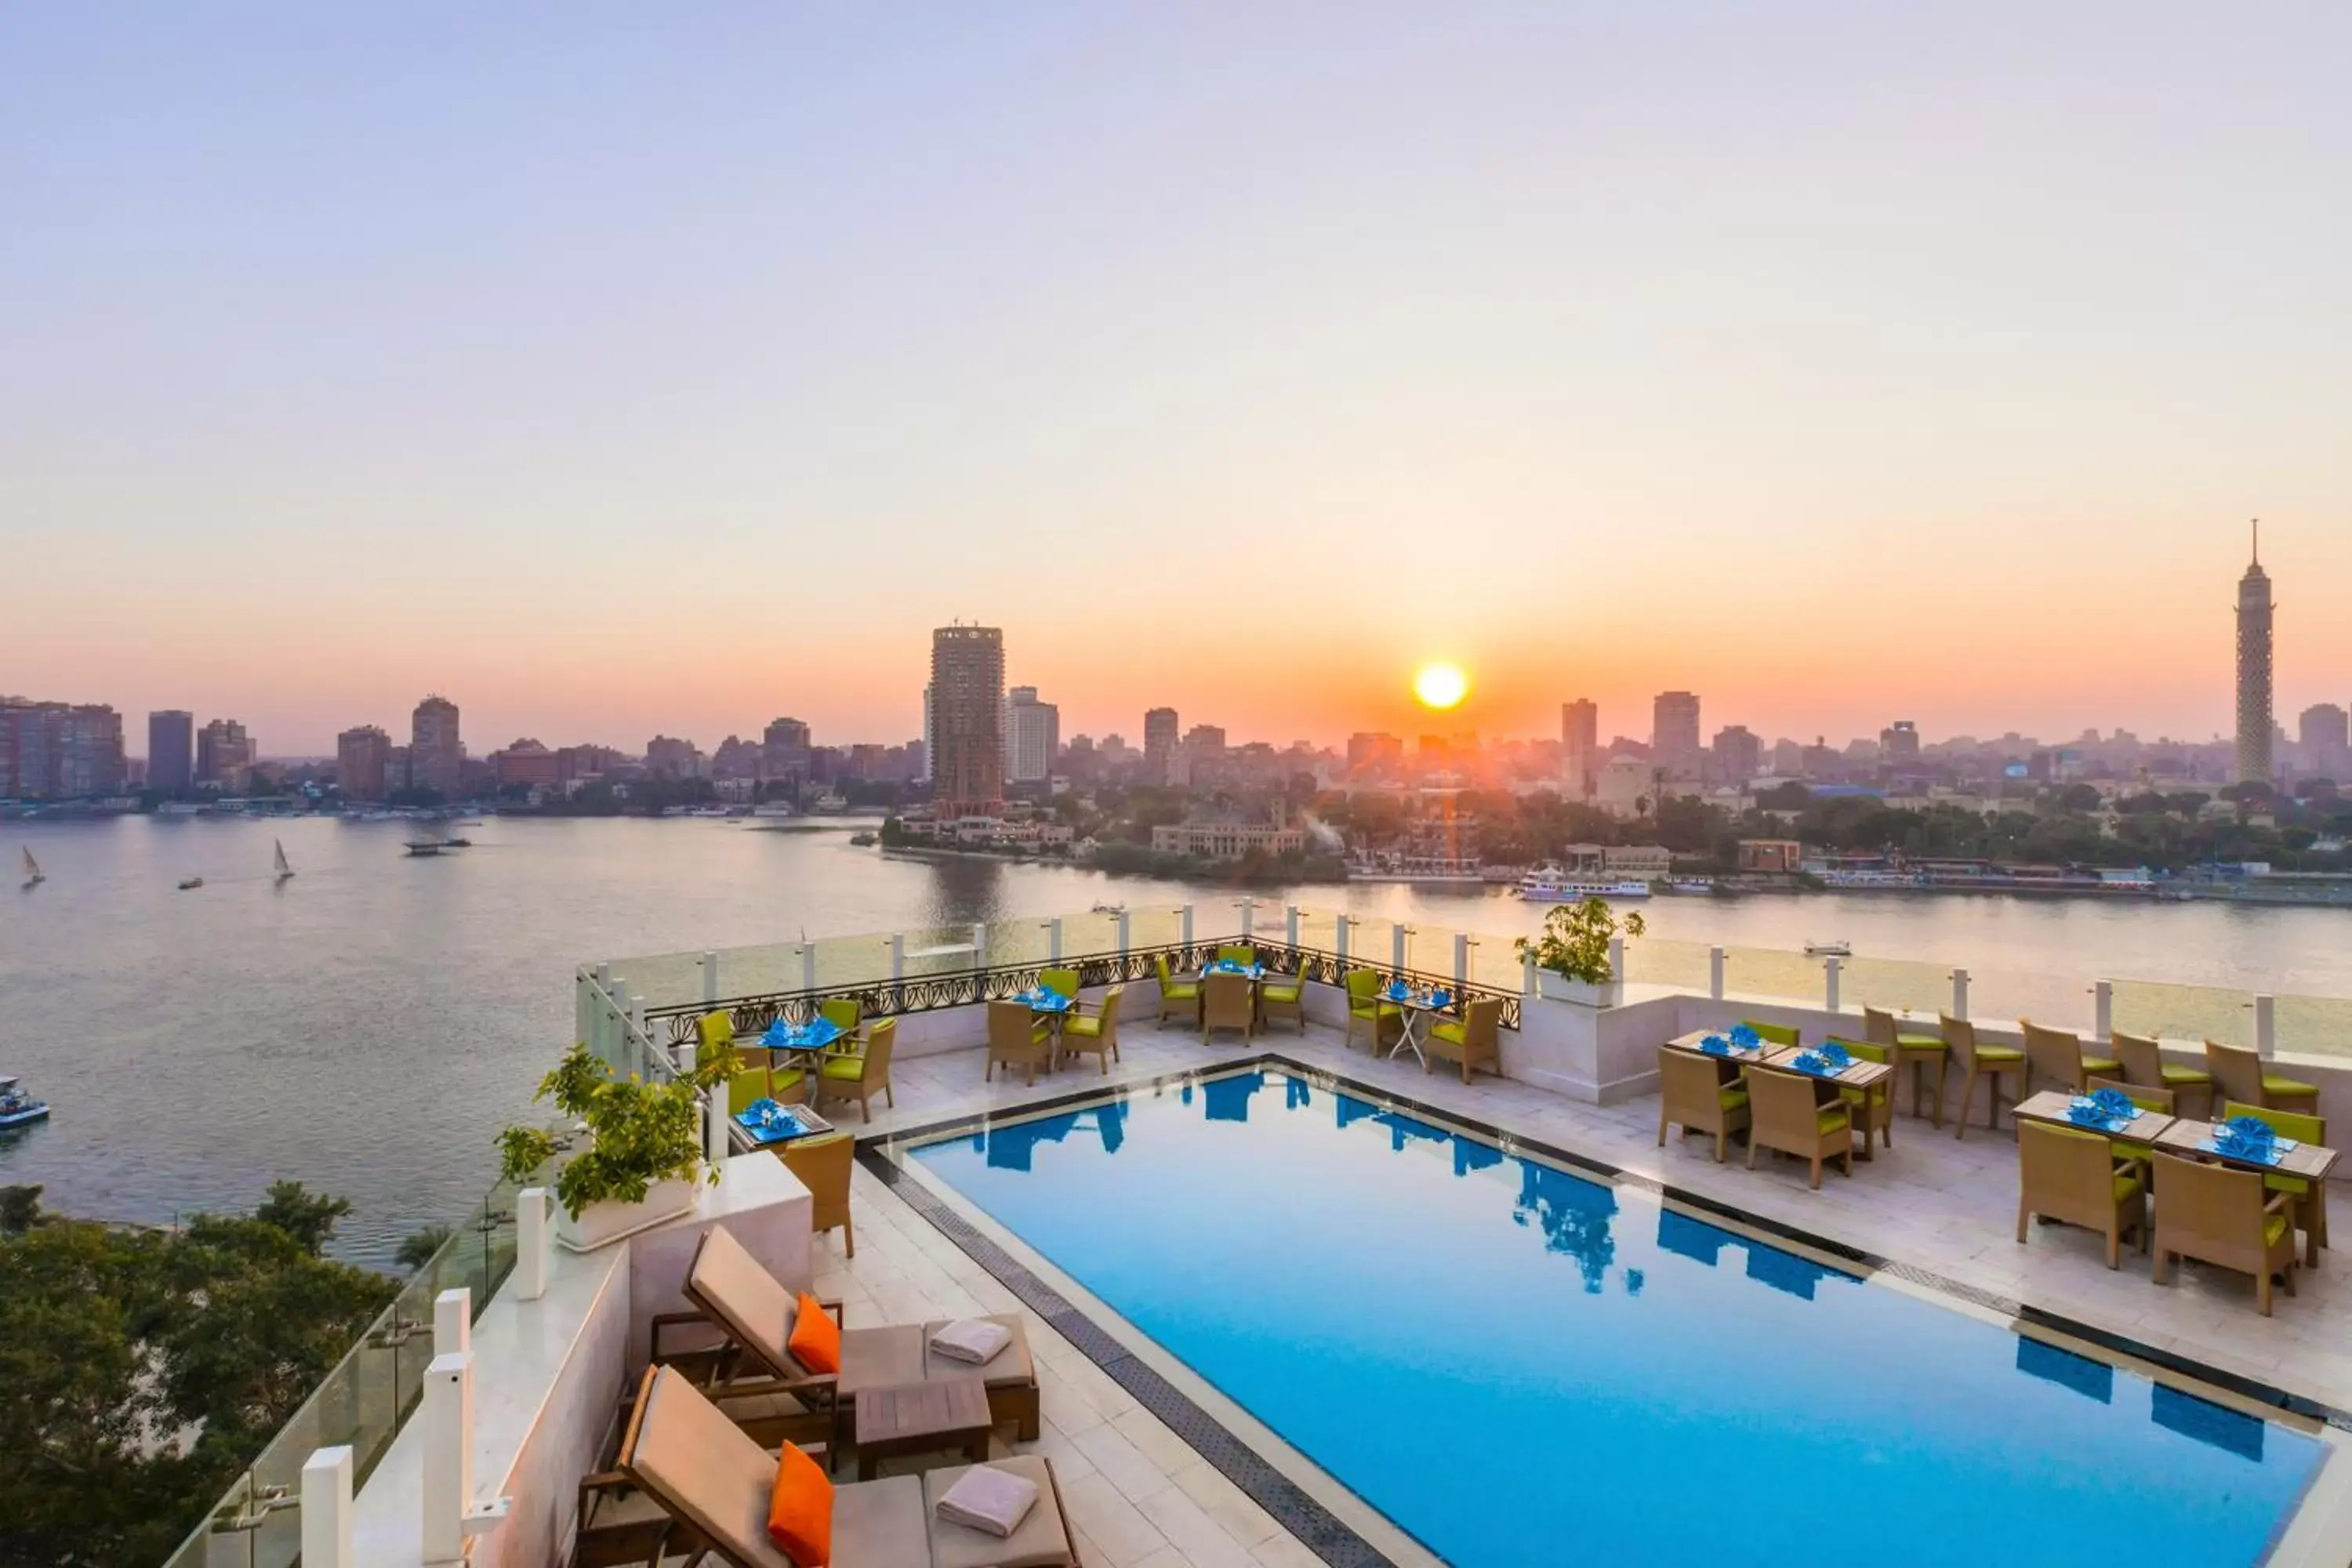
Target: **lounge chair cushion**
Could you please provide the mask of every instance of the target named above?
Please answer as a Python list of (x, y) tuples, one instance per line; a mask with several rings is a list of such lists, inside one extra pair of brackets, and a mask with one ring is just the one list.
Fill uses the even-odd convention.
[(914, 1475), (898, 1475), (877, 1480), (840, 1486), (835, 1491), (832, 1568), (898, 1568), (929, 1562), (926, 1504), (921, 1479)]
[(914, 1323), (845, 1330), (842, 1336), (842, 1369), (836, 1385), (840, 1397), (852, 1398), (862, 1388), (902, 1385), (923, 1381), (926, 1349), (923, 1328)]
[[(987, 1532), (938, 1519), (936, 1503), (969, 1468), (961, 1466), (930, 1470), (922, 1476), (926, 1520), (929, 1527), (932, 1568), (1066, 1568), (1075, 1562), (1051, 1472), (1043, 1456), (1021, 1455), (992, 1461), (994, 1468), (1029, 1479), (1039, 1489), (1039, 1500), (1011, 1537), (1000, 1539)], [(839, 1568), (852, 1568), (845, 1560)]]
[[(653, 1493), (749, 1568), (786, 1568), (792, 1562), (766, 1532), (778, 1461), (716, 1409), (675, 1368), (659, 1368), (648, 1388), (627, 1466)], [(897, 1562), (919, 1562), (919, 1555)]]
[(795, 1446), (787, 1443), (779, 1450), (779, 1463), (772, 1488), (767, 1529), (771, 1538), (799, 1568), (826, 1568), (831, 1562), (835, 1486), (823, 1468)]
[(1037, 1379), (1022, 1318), (1017, 1314), (995, 1314), (977, 1320), (1003, 1326), (1013, 1336), (1003, 1351), (978, 1366), (939, 1352), (929, 1347), (930, 1337), (947, 1326), (947, 1320), (926, 1323), (920, 1330), (924, 1358), (921, 1380), (932, 1381), (982, 1375), (990, 1387), (1033, 1386)]
[(789, 1374), (796, 1364), (787, 1347), (795, 1311), (794, 1297), (723, 1226), (714, 1226), (703, 1238), (689, 1272), (687, 1294), (703, 1304), (733, 1334), (779, 1374)]
[(786, 1346), (793, 1359), (813, 1372), (822, 1374), (838, 1373), (842, 1369), (842, 1330), (812, 1294), (802, 1292), (797, 1299), (795, 1319)]
[(1975, 1051), (1976, 1058), (1986, 1066), (2021, 1064), (2024, 1058), (2022, 1048), (1991, 1046), (1979, 1046)]

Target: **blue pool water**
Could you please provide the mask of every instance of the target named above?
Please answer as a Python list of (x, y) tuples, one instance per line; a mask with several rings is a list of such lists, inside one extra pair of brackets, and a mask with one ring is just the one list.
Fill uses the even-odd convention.
[(909, 1158), (983, 1210), (1438, 1554), (1457, 1564), (1784, 1563), (1843, 1555), (1908, 1563), (2085, 1563), (2155, 1548), (2167, 1565), (2258, 1563), (2324, 1457), (2320, 1442), (1686, 1217), (1638, 1191), (1602, 1185), (1268, 1070), (1147, 1091), (1101, 1106), (917, 1148)]

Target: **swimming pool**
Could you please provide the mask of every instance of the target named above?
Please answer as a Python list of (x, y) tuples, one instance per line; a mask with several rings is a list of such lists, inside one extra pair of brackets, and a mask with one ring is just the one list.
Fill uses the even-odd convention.
[(2151, 1552), (2168, 1564), (2247, 1564), (2262, 1560), (2328, 1451), (2312, 1433), (2251, 1415), (1697, 1219), (1640, 1187), (1601, 1183), (1270, 1067), (1178, 1083), (908, 1148), (907, 1160), (1001, 1226), (1433, 1552), (1465, 1568), (1581, 1560), (1622, 1564), (1863, 1556), (1906, 1563), (2079, 1563)]

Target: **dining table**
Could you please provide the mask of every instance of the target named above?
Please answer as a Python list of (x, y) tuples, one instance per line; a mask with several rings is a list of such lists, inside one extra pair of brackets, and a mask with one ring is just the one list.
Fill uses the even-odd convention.
[(1248, 979), (1252, 985), (1251, 1005), (1253, 1025), (1263, 1025), (1263, 983), (1270, 972), (1263, 963), (1253, 962), (1245, 963), (1233, 959), (1216, 959), (1203, 964), (1199, 979), (1204, 986), (1208, 977), (1214, 975), (1237, 975)]
[(1010, 999), (1028, 1006), (1033, 1018), (1043, 1017), (1047, 1021), (1055, 1041), (1046, 1065), (1049, 1072), (1058, 1068), (1064, 1021), (1076, 1009), (1078, 998), (1037, 983), (1013, 994)]
[(1385, 1054), (1391, 1059), (1409, 1048), (1422, 1066), (1429, 1066), (1423, 1042), (1429, 1019), (1452, 1008), (1454, 999), (1450, 992), (1443, 988), (1420, 988), (1394, 981), (1376, 994), (1377, 1002), (1398, 1008), (1399, 1028), (1396, 1039)]
[(795, 1058), (802, 1069), (814, 1077), (824, 1054), (849, 1035), (832, 1020), (820, 1016), (797, 1026), (779, 1017), (758, 1037), (757, 1046), (771, 1052), (772, 1068), (774, 1053)]
[(2134, 1107), (2135, 1116), (2097, 1121), (2077, 1120), (2070, 1109), (2082, 1098), (2063, 1090), (2041, 1090), (2011, 1108), (2013, 1121), (2039, 1122), (2071, 1131), (2093, 1132), (2112, 1138), (2125, 1138), (2137, 1144), (2151, 1144), (2175, 1121), (2168, 1113), (2144, 1107)]
[[(2219, 1163), (2238, 1169), (2300, 1178), (2312, 1184), (2312, 1194), (2305, 1203), (2324, 1201), (2323, 1184), (2339, 1158), (2339, 1152), (2315, 1143), (2282, 1138), (2270, 1144), (2268, 1159), (2236, 1152), (2220, 1140), (2224, 1124), (2189, 1119), (2175, 1119), (2149, 1142), (2168, 1154)], [(2312, 1213), (2305, 1213), (2301, 1227), (2306, 1233), (2305, 1267), (2316, 1268), (2320, 1250)], [(2161, 1204), (2160, 1180), (2155, 1201)]]
[[(1842, 1097), (1843, 1089), (1854, 1089), (1864, 1091), (1866, 1097), (1892, 1097), (1897, 1070), (1893, 1065), (1851, 1055), (1833, 1070), (1819, 1071), (1797, 1065), (1801, 1058), (1822, 1060), (1818, 1047), (1780, 1046), (1770, 1048), (1763, 1058), (1765, 1066), (1814, 1079), (1827, 1092), (1821, 1097), (1823, 1105)], [(1856, 1157), (1867, 1163), (1874, 1159), (1869, 1128), (1866, 1117), (1854, 1125), (1862, 1139)]]

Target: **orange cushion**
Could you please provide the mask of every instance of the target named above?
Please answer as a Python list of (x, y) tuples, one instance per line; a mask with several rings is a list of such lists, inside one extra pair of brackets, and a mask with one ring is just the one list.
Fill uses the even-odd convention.
[(831, 1555), (834, 1486), (824, 1470), (803, 1451), (788, 1442), (782, 1447), (767, 1528), (772, 1542), (800, 1568), (826, 1568)]
[(799, 1296), (794, 1325), (787, 1344), (788, 1352), (811, 1372), (823, 1374), (839, 1373), (841, 1363), (841, 1332), (837, 1323), (811, 1293), (802, 1292)]

